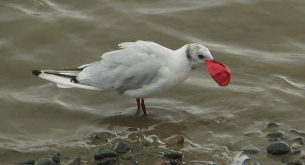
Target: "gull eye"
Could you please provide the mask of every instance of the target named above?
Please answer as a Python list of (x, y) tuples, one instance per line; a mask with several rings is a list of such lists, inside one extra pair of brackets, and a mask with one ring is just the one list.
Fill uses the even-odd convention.
[(204, 57), (204, 55), (200, 54), (198, 56), (199, 59), (203, 59)]

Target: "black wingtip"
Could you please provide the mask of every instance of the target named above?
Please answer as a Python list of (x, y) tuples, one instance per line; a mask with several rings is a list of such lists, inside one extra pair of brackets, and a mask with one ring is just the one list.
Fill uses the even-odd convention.
[(33, 70), (32, 73), (33, 75), (38, 76), (42, 73), (40, 70)]

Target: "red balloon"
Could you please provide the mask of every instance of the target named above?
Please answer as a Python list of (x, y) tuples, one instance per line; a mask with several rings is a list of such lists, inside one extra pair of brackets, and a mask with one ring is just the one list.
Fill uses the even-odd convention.
[(215, 60), (210, 61), (206, 60), (206, 65), (209, 72), (211, 76), (215, 81), (216, 82), (221, 86), (225, 86), (229, 84), (231, 77), (231, 72), (229, 68), (223, 64)]

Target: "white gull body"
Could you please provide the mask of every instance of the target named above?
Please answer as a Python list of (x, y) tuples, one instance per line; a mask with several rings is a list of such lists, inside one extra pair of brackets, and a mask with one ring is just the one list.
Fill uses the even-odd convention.
[(188, 44), (177, 50), (172, 50), (153, 42), (141, 41), (135, 42), (127, 42), (119, 44), (119, 50), (108, 52), (102, 55), (102, 60), (94, 63), (84, 65), (76, 69), (50, 70), (33, 70), (33, 74), (39, 77), (56, 83), (58, 87), (67, 88), (73, 88), (73, 87), (93, 90), (110, 91), (136, 98), (138, 105), (138, 114), (140, 107), (140, 99), (142, 99), (141, 104), (144, 114), (146, 114), (144, 102), (144, 98), (149, 97), (157, 93), (163, 92), (168, 89), (184, 81), (188, 76), (190, 71), (196, 67), (203, 64), (205, 60), (214, 60), (209, 50), (205, 47), (199, 44)]

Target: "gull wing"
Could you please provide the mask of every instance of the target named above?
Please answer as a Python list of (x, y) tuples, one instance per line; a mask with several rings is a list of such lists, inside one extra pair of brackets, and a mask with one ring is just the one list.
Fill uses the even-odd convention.
[(102, 61), (93, 63), (84, 68), (82, 72), (77, 76), (77, 80), (82, 84), (88, 85), (110, 91), (115, 91), (119, 93), (123, 93), (127, 90), (139, 89), (144, 86), (159, 80), (163, 76), (160, 72), (160, 69), (164, 67), (168, 60), (170, 52), (172, 54), (172, 50), (166, 48), (153, 42), (138, 41), (136, 42), (128, 42), (119, 44), (120, 50), (109, 52), (102, 55)]

